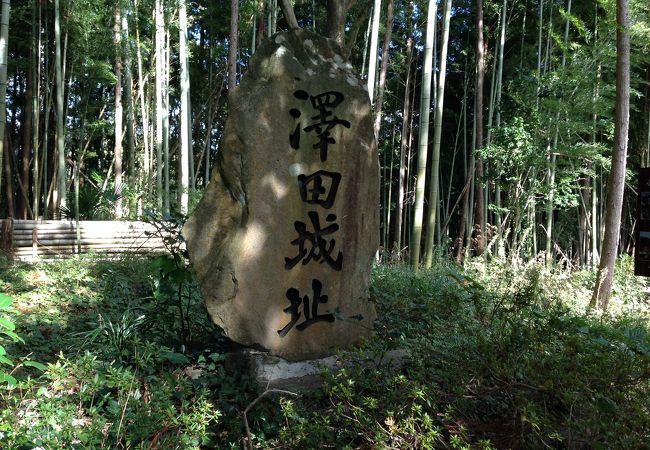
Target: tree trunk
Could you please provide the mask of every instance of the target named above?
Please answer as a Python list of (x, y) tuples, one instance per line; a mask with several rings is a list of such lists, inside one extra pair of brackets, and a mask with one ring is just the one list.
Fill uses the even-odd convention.
[[(372, 19), (371, 14), (368, 18), (363, 48), (362, 62), (361, 69), (361, 78), (362, 80), (365, 76), (367, 80), (367, 74), (365, 73), (367, 57), (368, 57), (368, 50), (372, 25)], [(351, 51), (351, 47), (346, 51), (348, 58)], [(371, 12), (372, 14), (372, 7)]]
[[(32, 97), (33, 130), (32, 135), (32, 147), (34, 150), (33, 173), (33, 200), (32, 209), (35, 219), (39, 217), (40, 201), (41, 172), (40, 169), (41, 160), (38, 146), (39, 142), (39, 131), (40, 113), (39, 109), (40, 91), (40, 63), (41, 59), (40, 42), (39, 35), (40, 37), (40, 3), (35, 0), (32, 3), (32, 25), (31, 48), (30, 68), (35, 85), (35, 93)], [(36, 11), (37, 7), (39, 11), (38, 22), (36, 19)]]
[[(495, 125), (497, 129), (500, 127), (501, 121), (501, 112), (500, 107), (501, 103), (503, 71), (504, 52), (507, 24), (508, 26), (507, 13), (507, 0), (504, 0), (502, 8), (502, 23), (499, 46), (499, 57), (496, 88), (495, 113)], [(495, 188), (495, 202), (496, 208), (495, 219), (497, 228), (496, 231), (497, 234), (495, 242), (497, 247), (496, 252), (501, 256), (500, 251), (501, 247), (500, 242), (503, 232), (502, 228), (501, 205), (501, 185), (497, 181)]]
[[(591, 182), (590, 177), (585, 174), (579, 181), (579, 192), (580, 203), (578, 207), (578, 222), (579, 244), (579, 257), (578, 259), (580, 266), (584, 267), (588, 264), (589, 258), (589, 246), (588, 241), (591, 223), (589, 222), (590, 202), (590, 186)], [(590, 163), (585, 164), (585, 173), (589, 170)]]
[(19, 207), (19, 218), (24, 219), (29, 219), (28, 208), (31, 212), (29, 195), (30, 179), (30, 160), (32, 137), (33, 103), (34, 89), (33, 90), (34, 80), (32, 70), (27, 69), (27, 81), (25, 93), (24, 109), (22, 110), (21, 121), (21, 132), (22, 136), (21, 151), (21, 182), (22, 186)]
[[(115, 8), (114, 27), (115, 63), (115, 76), (116, 78), (114, 92), (114, 160), (115, 192), (122, 192), (123, 175), (122, 171), (123, 159), (123, 148), (122, 144), (123, 138), (123, 117), (122, 94), (122, 71), (123, 67), (122, 56), (121, 21), (121, 6), (119, 0)], [(120, 218), (123, 212), (121, 198), (118, 197), (116, 204), (116, 217)]]
[[(374, 130), (375, 141), (379, 142), (379, 134), (381, 126), (384, 95), (389, 59), (389, 50), (391, 39), (393, 16), (393, 0), (388, 0), (387, 9), (387, 20), (381, 56), (381, 63), (377, 97), (375, 107)], [(385, 195), (383, 204), (386, 212), (385, 217), (383, 239), (382, 244), (386, 252), (388, 249), (388, 238), (390, 222), (390, 203), (391, 199), (393, 152), (392, 144), (390, 148), (391, 156), (390, 169), (386, 170), (386, 149), (384, 152), (384, 179), (388, 184), (388, 192), (384, 191)], [(393, 124), (393, 144), (395, 135), (395, 124)], [(369, 82), (368, 87), (372, 86)]]
[[(252, 56), (256, 51), (257, 41), (257, 39), (258, 19), (257, 15), (257, 11), (253, 14), (252, 27), (251, 49), (250, 55)], [(256, 6), (257, 8), (257, 3)]]
[[(129, 34), (128, 14), (123, 14), (121, 29), (123, 42), (124, 62), (124, 102), (126, 105), (126, 130), (125, 130), (127, 150), (127, 180), (130, 193), (135, 194), (136, 185), (135, 166), (136, 159), (135, 150), (134, 106), (133, 95), (133, 80), (131, 66), (131, 48)], [(136, 212), (135, 196), (131, 196), (132, 200), (129, 209), (131, 213)]]
[(628, 0), (617, 0), (617, 23), (616, 94), (615, 128), (614, 137), (614, 150), (612, 158), (612, 164), (607, 189), (607, 206), (605, 220), (605, 230), (602, 246), (600, 263), (593, 294), (590, 304), (590, 309), (597, 306), (604, 312), (607, 308), (612, 288), (614, 267), (616, 259), (620, 232), (621, 217), (625, 180), (629, 118), (630, 70), (630, 64), (629, 7)]
[[(406, 44), (406, 73), (402, 122), (398, 187), (398, 194), (395, 211), (394, 242), (393, 250), (401, 256), (403, 243), (402, 239), (403, 213), (405, 196), (407, 181), (406, 177), (408, 162), (406, 158), (410, 132), (409, 128), (411, 104), (410, 99), (411, 81), (412, 77), (411, 72), (413, 49), (413, 38), (412, 21), (409, 19), (408, 31), (409, 35)], [(412, 0), (410, 3), (410, 13), (414, 9)]]
[(170, 43), (170, 32), (166, 27), (164, 30), (164, 41), (165, 43), (163, 51), (164, 56), (163, 67), (163, 77), (162, 81), (163, 85), (162, 91), (163, 95), (162, 126), (162, 140), (164, 167), (164, 190), (163, 195), (164, 211), (165, 215), (170, 213), (170, 169), (171, 165), (169, 147), (169, 119), (170, 101), (169, 103), (170, 57), (171, 50)]
[(436, 20), (436, 5), (435, 0), (428, 0), (428, 7), (427, 24), (422, 83), (420, 101), (420, 109), (417, 176), (415, 207), (410, 248), (410, 259), (411, 265), (416, 271), (419, 267), (419, 260), (424, 211), (424, 199), (428, 150), (429, 113), (431, 100), (432, 57)]
[(542, 60), (541, 56), (542, 52), (543, 21), (543, 16), (544, 0), (539, 0), (538, 23), (538, 34), (537, 57), (537, 68), (538, 76), (537, 85), (536, 106), (536, 110), (539, 110), (540, 93), (541, 83), (542, 66), (541, 62)]
[[(377, 52), (378, 50), (378, 39), (380, 23), (381, 9), (382, 0), (374, 0), (373, 16), (371, 30), (371, 34), (369, 56), (369, 63), (367, 84), (369, 96), (371, 104), (374, 104), (375, 74), (378, 56)], [(383, 59), (383, 53), (382, 55), (382, 61)]]
[(430, 203), (425, 244), (425, 268), (431, 268), (433, 257), (434, 235), (440, 219), (438, 215), (440, 201), (439, 200), (439, 183), (440, 185), (439, 173), (441, 138), (442, 121), (444, 102), (444, 96), (446, 76), (447, 57), (452, 0), (446, 0), (445, 4), (443, 24), (439, 76), (437, 85), (436, 104), (436, 112), (434, 120), (434, 131), (431, 172), (429, 198)]
[[(591, 249), (590, 254), (590, 266), (592, 271), (595, 271), (599, 263), (598, 246), (600, 239), (600, 235), (598, 232), (598, 211), (597, 213), (598, 200), (597, 179), (595, 167), (594, 168), (594, 174), (592, 178), (591, 195), (591, 222), (590, 245)], [(596, 144), (596, 128), (598, 121), (598, 116), (596, 106), (600, 93), (600, 83), (602, 67), (599, 61), (596, 72), (596, 80), (594, 88), (592, 124), (592, 144)], [(595, 13), (595, 21), (594, 32), (595, 42), (598, 42), (598, 7), (596, 4)]]
[[(483, 93), (485, 66), (484, 51), (483, 28), (483, 0), (476, 0), (477, 31), (477, 69), (476, 94), (476, 106), (475, 113), (476, 121), (475, 154), (483, 147)], [(479, 157), (475, 157), (476, 166), (475, 177), (475, 210), (476, 246), (476, 255), (480, 256), (483, 252), (485, 248), (485, 220), (484, 199), (482, 183), (483, 179), (483, 160)]]
[(277, 5), (278, 0), (269, 0), (270, 7), (268, 13), (268, 37), (270, 37), (277, 32), (277, 23), (278, 3)]
[[(0, 191), (2, 187), (3, 163), (4, 154), (7, 153), (5, 147), (6, 113), (7, 70), (8, 48), (8, 36), (10, 9), (10, 0), (2, 0), (2, 4), (0, 22)], [(11, 180), (8, 176), (5, 181), (5, 188), (7, 192), (11, 191)], [(6, 163), (10, 162), (8, 158)]]
[(394, 164), (394, 158), (395, 140), (397, 123), (393, 122), (392, 138), (390, 148), (390, 161), (388, 166), (385, 170), (385, 179), (388, 186), (386, 196), (386, 201), (384, 202), (385, 208), (385, 220), (383, 245), (386, 255), (390, 255), (389, 241), (391, 221), (391, 207), (392, 191), (393, 185), (392, 180)]
[(393, 10), (394, 0), (388, 0), (387, 7), (386, 27), (382, 49), (381, 58), (381, 63), (379, 80), (378, 91), (375, 107), (375, 114), (374, 129), (375, 139), (379, 140), (379, 133), (381, 126), (382, 113), (388, 65), (390, 59), (389, 54), (393, 23)]
[[(470, 186), (468, 191), (469, 195), (467, 207), (466, 216), (465, 243), (463, 256), (469, 256), (470, 251), (474, 246), (472, 242), (474, 236), (475, 226), (474, 228), (475, 202), (476, 168), (475, 152), (476, 148), (476, 140), (477, 118), (476, 114), (472, 114), (472, 131), (468, 167), (469, 165), (468, 175)], [(473, 71), (475, 72), (474, 81), (473, 111), (476, 111), (476, 70)], [(464, 118), (466, 128), (466, 118)]]
[(181, 175), (180, 173), (181, 184), (178, 188), (181, 190), (180, 199), (180, 210), (181, 214), (187, 214), (189, 202), (189, 181), (188, 177), (189, 169), (190, 146), (192, 145), (190, 141), (190, 117), (189, 104), (190, 86), (187, 51), (187, 21), (185, 0), (179, 0), (179, 50), (180, 72), (180, 82), (181, 86), (180, 97), (180, 161)]
[[(463, 104), (462, 111), (463, 133), (463, 152), (464, 166), (465, 186), (467, 187), (462, 194), (462, 205), (460, 213), (460, 221), (457, 241), (455, 247), (455, 261), (460, 264), (463, 258), (465, 245), (464, 244), (467, 233), (470, 211), (470, 199), (472, 192), (473, 181), (475, 166), (473, 162), (473, 149), (472, 147), (471, 154), (468, 154), (467, 143), (467, 106), (469, 79), (468, 74), (468, 59), (466, 55), (465, 60), (463, 92)], [(469, 146), (473, 147), (473, 141)]]
[(228, 91), (230, 96), (234, 89), (237, 83), (236, 79), (237, 75), (237, 62), (238, 40), (238, 29), (239, 7), (239, 0), (231, 0), (230, 34), (229, 37), (228, 66)]
[[(43, 194), (44, 199), (43, 214), (43, 219), (47, 221), (50, 208), (50, 186), (54, 192), (54, 179), (56, 176), (56, 168), (53, 158), (47, 158), (50, 152), (49, 145), (49, 140), (50, 120), (52, 104), (52, 99), (50, 90), (48, 86), (49, 77), (48, 72), (50, 67), (49, 62), (47, 40), (45, 38), (44, 49), (45, 82), (44, 91), (45, 102), (44, 113), (43, 150)], [(45, 34), (47, 36), (48, 30), (47, 11), (46, 9)], [(52, 183), (48, 179), (48, 170), (52, 175)]]
[(164, 113), (163, 100), (163, 89), (164, 27), (162, 5), (162, 0), (156, 0), (155, 5), (155, 26), (156, 30), (155, 35), (155, 72), (156, 76), (155, 81), (156, 124), (155, 135), (156, 159), (156, 196), (158, 211), (163, 211), (163, 158), (162, 154), (163, 140), (163, 117)]
[(339, 45), (343, 46), (345, 41), (345, 22), (347, 9), (345, 0), (327, 0), (327, 36), (336, 41)]
[[(549, 156), (548, 191), (549, 192), (546, 207), (546, 237), (545, 260), (548, 265), (553, 259), (552, 246), (553, 213), (554, 205), (556, 169), (557, 147), (559, 133), (560, 111), (557, 111), (555, 119), (555, 128), (552, 147)], [(564, 36), (564, 48), (562, 54), (561, 68), (566, 68), (566, 50), (568, 43), (568, 37), (570, 24), (571, 4), (571, 0), (568, 0)]]
[[(414, 195), (410, 195), (415, 192), (416, 186), (416, 181), (413, 174), (415, 163), (413, 156), (414, 152), (416, 139), (414, 129), (414, 108), (417, 90), (412, 88), (412, 94), (410, 102), (413, 107), (410, 114), (410, 123), (408, 128), (409, 132), (406, 161), (406, 189), (409, 194), (409, 200), (406, 206), (406, 210), (404, 216), (403, 237), (404, 249), (408, 251), (408, 247), (406, 243), (410, 243), (412, 236), (411, 232), (413, 217)], [(416, 80), (417, 76), (414, 70), (413, 77), (413, 84), (416, 85)]]
[(640, 163), (641, 165), (640, 167), (646, 168), (650, 166), (650, 86), (648, 85), (650, 82), (650, 65), (645, 70), (645, 81), (646, 85), (644, 91), (645, 100), (644, 103), (643, 113), (647, 114), (646, 131), (647, 129), (645, 144), (644, 148), (642, 150), (642, 155)]
[[(15, 213), (14, 202), (13, 189), (12, 160), (12, 151), (9, 145), (8, 133), (4, 135), (3, 140), (4, 161), (5, 185), (6, 210), (7, 218), (14, 218)], [(0, 168), (0, 170), (4, 168)]]
[(299, 26), (290, 0), (280, 0), (280, 6), (284, 15), (286, 21), (290, 29), (295, 29), (300, 28)]
[(60, 208), (66, 206), (67, 185), (64, 140), (64, 97), (63, 92), (64, 86), (64, 82), (62, 74), (61, 41), (60, 20), (60, 0), (55, 0), (55, 61), (56, 109), (56, 148), (58, 159), (58, 183), (56, 191), (55, 208), (57, 217)]
[(136, 45), (136, 52), (138, 76), (138, 94), (140, 106), (140, 111), (144, 152), (143, 159), (142, 175), (141, 177), (142, 195), (148, 199), (152, 188), (151, 184), (152, 152), (150, 146), (150, 140), (149, 115), (147, 112), (147, 102), (145, 96), (145, 79), (143, 75), (142, 58), (142, 53), (140, 43), (139, 27), (137, 11), (137, 2), (134, 9), (135, 19)]

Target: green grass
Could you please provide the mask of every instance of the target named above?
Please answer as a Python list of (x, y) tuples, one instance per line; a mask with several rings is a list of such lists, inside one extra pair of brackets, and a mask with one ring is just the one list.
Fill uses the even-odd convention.
[[(339, 372), (326, 374), (323, 388), (296, 396), (266, 396), (247, 414), (254, 444), (260, 448), (587, 448), (644, 448), (650, 438), (650, 344), (649, 313), (644, 280), (630, 276), (630, 259), (620, 261), (610, 313), (603, 315), (586, 312), (593, 277), (592, 272), (570, 272), (533, 265), (519, 269), (500, 262), (470, 262), (464, 271), (441, 260), (433, 270), (416, 273), (401, 266), (374, 268), (371, 296), (379, 312), (376, 336), (359, 349), (341, 355), (348, 360), (367, 360), (369, 352), (380, 356), (392, 349), (407, 349), (411, 358), (401, 367), (356, 363)], [(242, 411), (264, 390), (226, 362), (228, 344), (208, 319), (195, 284), (184, 276), (170, 277), (160, 260), (130, 259), (107, 261), (90, 258), (35, 265), (3, 265), (0, 275), (0, 290), (15, 300), (9, 316), (24, 342), (1, 341), (15, 363), (11, 373), (19, 382), (0, 388), (0, 448), (242, 448), (245, 434)], [(24, 363), (25, 358), (47, 364), (44, 371)], [(177, 281), (184, 281), (179, 302)], [(179, 320), (179, 308), (183, 308), (185, 321)]]

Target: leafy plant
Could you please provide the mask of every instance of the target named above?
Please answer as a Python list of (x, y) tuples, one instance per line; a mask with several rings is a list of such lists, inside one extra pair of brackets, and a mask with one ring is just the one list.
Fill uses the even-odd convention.
[[(22, 340), (15, 332), (15, 325), (7, 313), (11, 310), (11, 306), (13, 301), (10, 297), (4, 294), (0, 293), (0, 342), (8, 339), (13, 342), (22, 342)], [(14, 386), (17, 382), (15, 378), (9, 373), (2, 369), (2, 366), (14, 367), (14, 362), (11, 356), (7, 352), (4, 346), (0, 344), (0, 383), (7, 383)]]
[[(104, 179), (96, 172), (91, 173), (91, 181), (79, 188), (79, 218), (82, 220), (88, 220), (109, 219), (114, 217), (114, 209), (118, 201), (129, 195), (127, 184), (121, 184), (113, 187), (112, 189), (104, 188)], [(63, 217), (70, 219), (76, 219), (74, 201), (71, 201), (69, 205), (61, 206), (60, 211)], [(71, 200), (74, 197), (70, 196)]]
[[(14, 362), (13, 356), (9, 355), (4, 346), (0, 344), (0, 383), (6, 383), (10, 386), (18, 385), (18, 381), (13, 375), (16, 370), (22, 366), (27, 367), (32, 367), (40, 371), (46, 370), (46, 366), (38, 362), (22, 357), (18, 363)], [(11, 307), (13, 300), (7, 295), (0, 293), (0, 342), (9, 340), (14, 343), (24, 343), (24, 340), (15, 332), (16, 326), (7, 313), (11, 311)], [(2, 366), (12, 367), (11, 373), (3, 370)]]
[(109, 319), (105, 319), (100, 313), (96, 322), (90, 324), (91, 328), (89, 331), (78, 333), (84, 340), (82, 347), (96, 343), (100, 343), (121, 358), (131, 355), (132, 351), (127, 347), (136, 345), (140, 336), (142, 325), (145, 320), (145, 314), (138, 315), (128, 308), (123, 314), (120, 320), (114, 323)]
[(172, 323), (176, 324), (176, 335), (180, 344), (185, 348), (192, 338), (193, 318), (190, 310), (198, 306), (202, 306), (194, 280), (194, 275), (181, 231), (186, 217), (178, 215), (171, 215), (159, 216), (147, 210), (147, 222), (154, 226), (155, 231), (147, 233), (156, 236), (162, 240), (167, 252), (157, 256), (152, 261), (152, 268), (158, 273), (154, 283), (153, 300), (162, 306), (171, 301), (177, 314), (173, 316)]

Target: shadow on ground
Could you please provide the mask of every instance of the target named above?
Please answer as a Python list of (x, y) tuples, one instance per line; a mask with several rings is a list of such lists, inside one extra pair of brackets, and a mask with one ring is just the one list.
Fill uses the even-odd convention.
[(180, 321), (179, 298), (179, 287), (161, 279), (152, 259), (126, 256), (120, 259), (106, 260), (91, 256), (38, 264), (13, 264), (6, 261), (0, 265), (0, 290), (14, 299), (14, 311), (11, 316), (16, 325), (16, 331), (25, 342), (8, 345), (9, 354), (22, 355), (31, 354), (30, 358), (44, 362), (54, 362), (61, 351), (68, 356), (84, 351), (87, 346), (100, 341), (117, 351), (132, 338), (145, 339), (178, 351), (194, 352), (209, 348), (217, 350), (228, 344), (208, 317), (198, 287), (194, 281), (183, 285), (181, 294), (184, 322)]

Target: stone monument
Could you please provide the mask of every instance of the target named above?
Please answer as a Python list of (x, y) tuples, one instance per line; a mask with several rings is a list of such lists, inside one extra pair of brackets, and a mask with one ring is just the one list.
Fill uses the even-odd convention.
[(353, 345), (372, 333), (373, 322), (376, 316), (373, 304), (368, 301), (368, 288), (372, 261), (378, 246), (379, 220), (379, 166), (368, 91), (344, 59), (337, 43), (308, 31), (299, 29), (274, 35), (263, 43), (251, 59), (249, 69), (231, 96), (228, 117), (210, 184), (183, 231), (209, 313), (230, 339), (244, 345), (260, 347), (291, 361), (319, 358), (332, 354), (336, 349)]

